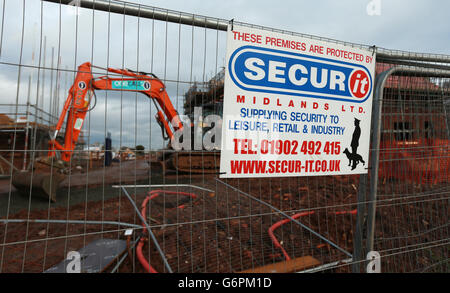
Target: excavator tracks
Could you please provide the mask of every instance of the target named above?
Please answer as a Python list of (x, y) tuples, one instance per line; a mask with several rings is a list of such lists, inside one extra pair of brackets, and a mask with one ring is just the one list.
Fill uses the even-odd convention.
[(201, 174), (218, 174), (220, 166), (220, 151), (209, 151), (207, 152), (193, 152), (173, 153), (164, 158), (163, 163), (164, 173), (173, 173), (178, 172), (178, 173)]

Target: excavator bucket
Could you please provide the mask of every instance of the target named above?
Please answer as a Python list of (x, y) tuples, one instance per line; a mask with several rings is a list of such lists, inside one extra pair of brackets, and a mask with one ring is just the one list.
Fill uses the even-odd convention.
[(27, 172), (18, 172), (13, 175), (12, 184), (17, 188), (20, 193), (27, 195), (38, 196), (43, 197), (49, 199), (53, 202), (56, 202), (56, 193), (60, 183), (64, 180), (65, 176), (63, 174), (55, 172), (53, 173)]

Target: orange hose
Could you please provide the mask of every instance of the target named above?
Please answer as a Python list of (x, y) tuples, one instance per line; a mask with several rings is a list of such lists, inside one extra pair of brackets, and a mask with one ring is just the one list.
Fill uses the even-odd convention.
[[(291, 219), (285, 219), (276, 223), (270, 227), (268, 231), (269, 235), (272, 240), (273, 244), (282, 251), (287, 261), (291, 259), (287, 253), (281, 245), (275, 236), (274, 237), (273, 231), (279, 227), (291, 221)], [(309, 215), (314, 214), (314, 210), (309, 212), (305, 212), (296, 214), (291, 217), (291, 218), (296, 219), (300, 217), (301, 217)]]
[[(289, 256), (285, 250), (279, 242), (273, 233), (274, 230), (287, 223), (291, 221), (291, 219), (290, 218), (288, 219), (284, 219), (275, 223), (268, 229), (268, 233), (275, 247), (279, 248), (281, 250), (285, 257), (286, 261), (291, 260), (290, 256)], [(314, 211), (309, 211), (311, 212), (306, 212), (295, 214), (291, 217), (292, 219), (296, 219), (305, 216), (314, 214)], [(355, 210), (347, 211), (339, 211), (335, 212), (336, 215), (349, 214), (356, 215), (357, 213), (357, 209), (353, 209)]]
[(137, 258), (146, 271), (150, 273), (158, 273), (147, 261), (142, 251), (144, 244), (145, 240), (142, 238), (141, 238), (136, 249)]
[[(185, 192), (180, 192), (160, 190), (155, 190), (150, 192), (141, 205), (141, 214), (144, 219), (146, 218), (146, 211), (148, 202), (153, 199), (162, 194), (174, 194), (188, 196), (192, 198), (198, 197), (194, 194)], [(142, 237), (139, 242), (136, 249), (137, 258), (146, 271), (150, 273), (158, 273), (149, 263), (146, 259), (142, 251), (145, 243), (144, 237)], [(142, 223), (143, 229), (143, 233), (147, 232), (145, 223)], [(185, 205), (180, 205), (179, 207), (184, 206)]]

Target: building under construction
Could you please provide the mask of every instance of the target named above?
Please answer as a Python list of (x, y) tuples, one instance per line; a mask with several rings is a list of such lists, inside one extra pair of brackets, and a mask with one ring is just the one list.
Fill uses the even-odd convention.
[(203, 117), (213, 114), (217, 115), (222, 116), (223, 108), (224, 86), (224, 81), (225, 71), (226, 70), (222, 69), (212, 78), (208, 81), (204, 82), (194, 82), (194, 83), (185, 94), (185, 101), (183, 106), (184, 114), (188, 116), (192, 122), (194, 119), (194, 107), (201, 107)]
[[(48, 142), (54, 126), (53, 122), (56, 118), (42, 109), (33, 104), (23, 105), (0, 105), (1, 112), (0, 117), (0, 175), (3, 177), (9, 177), (15, 172), (28, 170), (33, 167), (33, 162), (36, 158), (46, 156), (48, 151)], [(77, 150), (82, 150), (85, 144), (83, 134), (77, 146)], [(58, 137), (62, 137), (65, 133), (61, 133)]]

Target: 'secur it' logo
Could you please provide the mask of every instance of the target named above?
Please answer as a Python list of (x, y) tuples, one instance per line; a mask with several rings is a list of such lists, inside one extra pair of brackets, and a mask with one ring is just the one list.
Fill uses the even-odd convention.
[(239, 88), (245, 90), (268, 93), (291, 95), (306, 97), (361, 103), (368, 99), (372, 91), (372, 77), (367, 68), (361, 65), (320, 57), (252, 46), (243, 46), (234, 51), (231, 56), (228, 66), (230, 77)]

